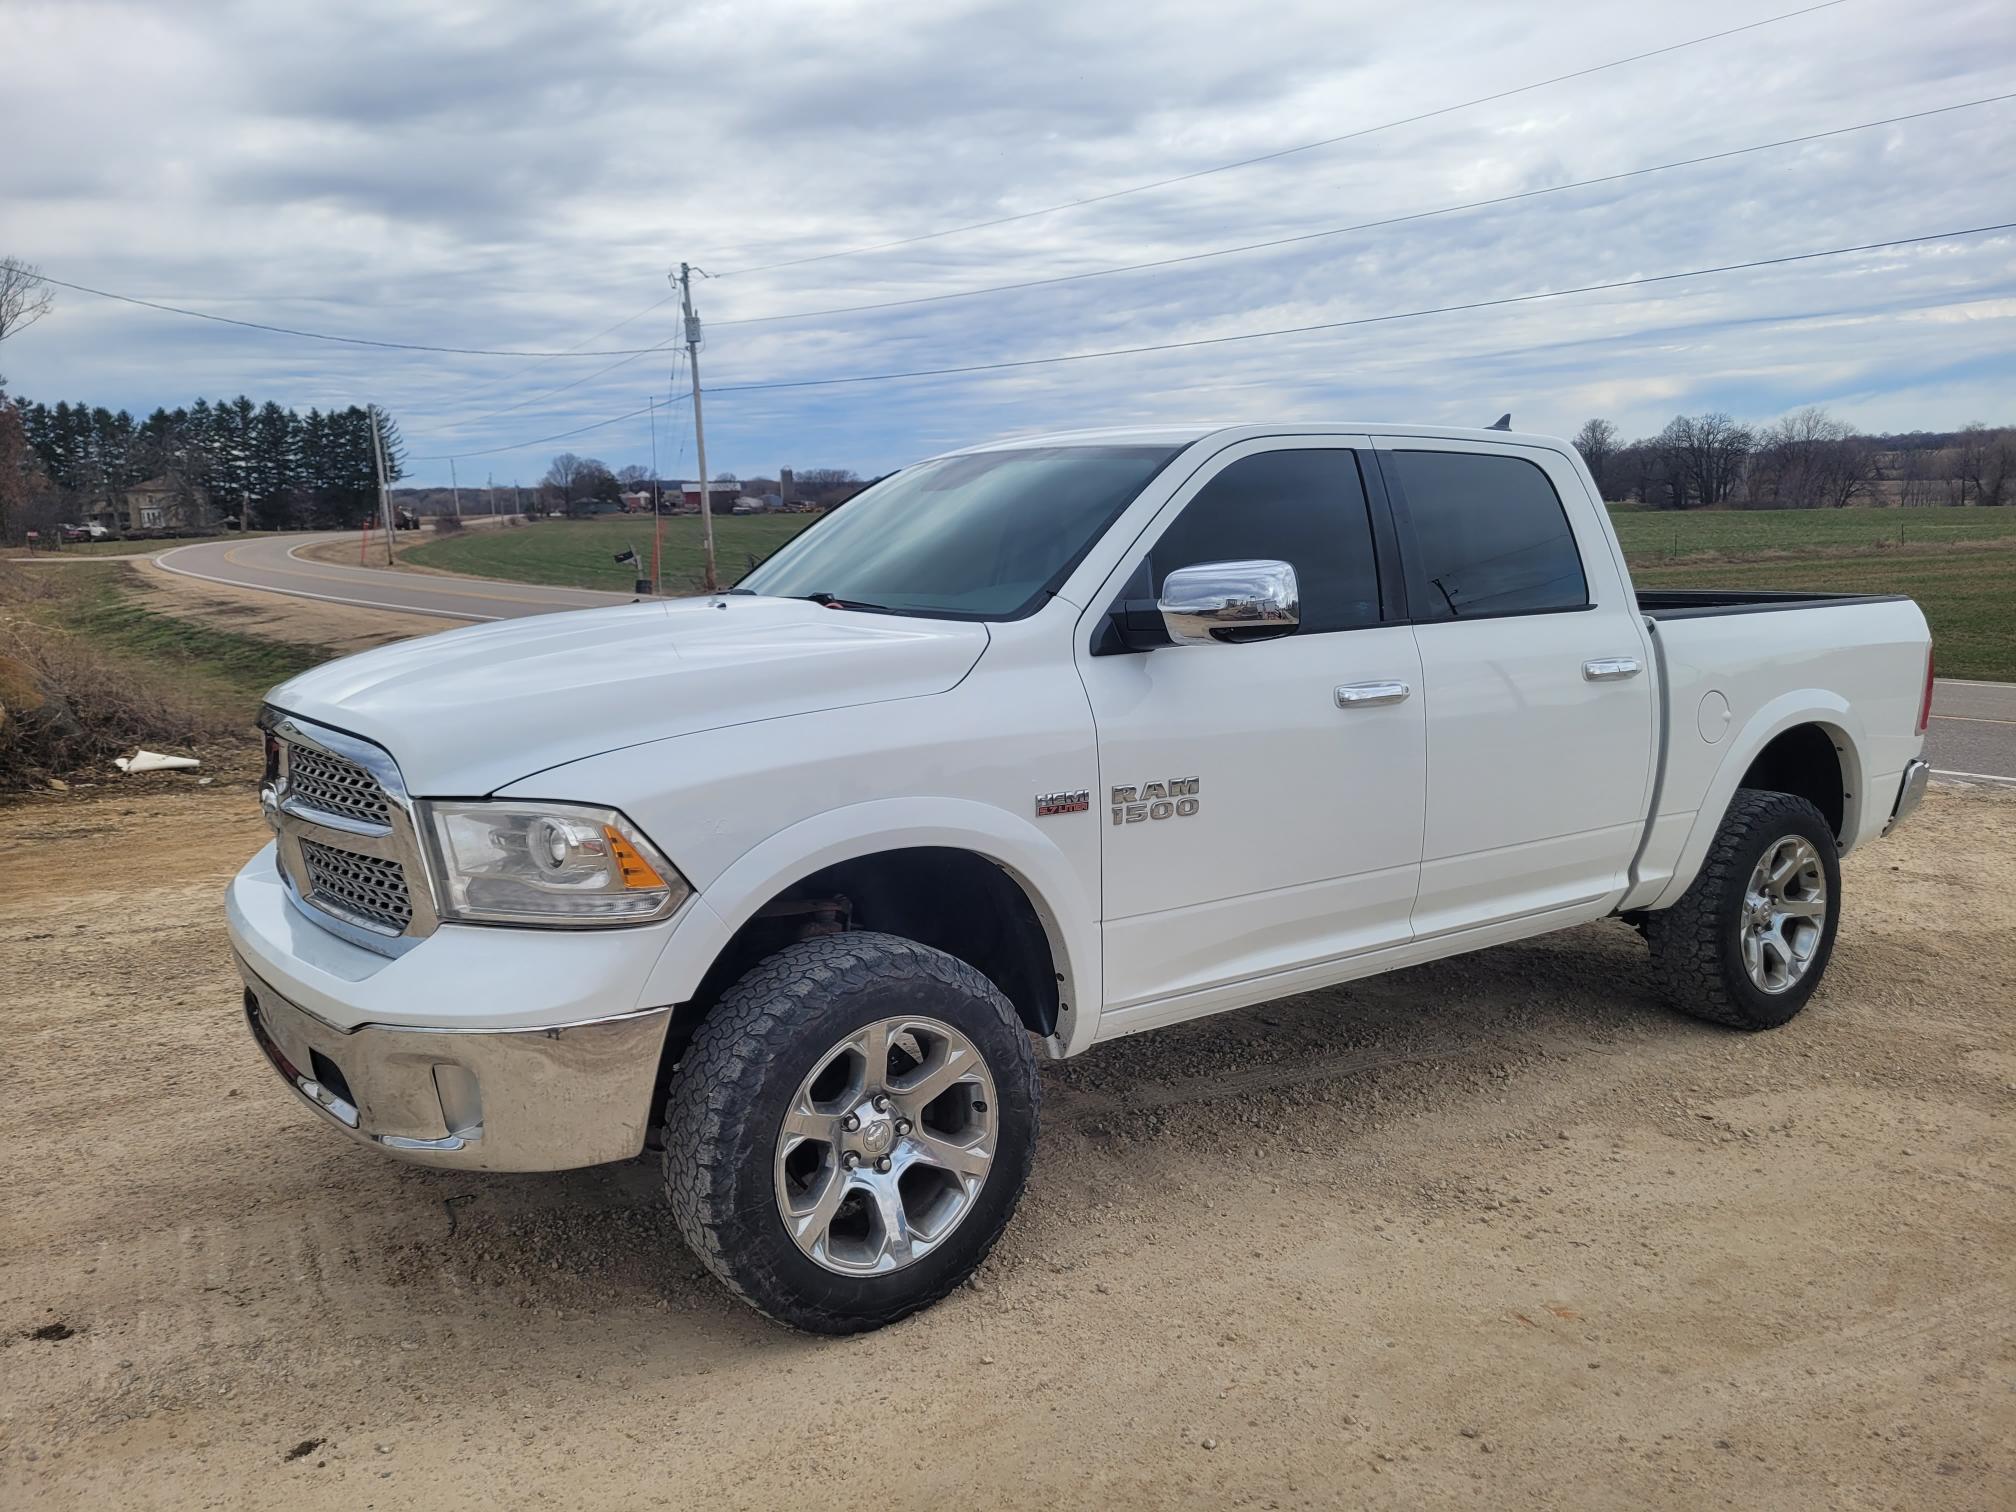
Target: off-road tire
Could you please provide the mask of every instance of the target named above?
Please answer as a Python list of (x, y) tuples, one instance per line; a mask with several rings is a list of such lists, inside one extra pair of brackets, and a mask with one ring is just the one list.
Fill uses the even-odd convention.
[[(1679, 1010), (1710, 1022), (1751, 1031), (1781, 1027), (1798, 1014), (1819, 986), (1830, 957), (1842, 909), (1837, 842), (1824, 816), (1810, 801), (1787, 793), (1745, 788), (1737, 791), (1692, 885), (1673, 906), (1647, 915), (1644, 928), (1656, 975), (1667, 998)], [(1766, 993), (1752, 981), (1741, 956), (1741, 921), (1749, 878), (1766, 848), (1792, 833), (1805, 837), (1819, 853), (1827, 885), (1827, 910), (1820, 942), (1802, 977), (1781, 993)]]
[[(701, 1023), (670, 1082), (664, 1129), (663, 1169), (670, 1206), (684, 1240), (729, 1290), (775, 1321), (812, 1333), (847, 1334), (878, 1328), (938, 1301), (967, 1279), (985, 1259), (1017, 1206), (1033, 1161), (1038, 1122), (1039, 1080), (1028, 1034), (1005, 996), (984, 975), (948, 954), (890, 934), (852, 932), (800, 941), (759, 962), (731, 988)], [(961, 1030), (984, 1056), (994, 1084), (998, 1133), (994, 1161), (974, 1207), (943, 1242), (907, 1267), (879, 1276), (848, 1276), (826, 1270), (803, 1253), (788, 1235), (776, 1204), (773, 1165), (783, 1112), (805, 1075), (831, 1046), (869, 1022), (909, 1012), (936, 1018)]]

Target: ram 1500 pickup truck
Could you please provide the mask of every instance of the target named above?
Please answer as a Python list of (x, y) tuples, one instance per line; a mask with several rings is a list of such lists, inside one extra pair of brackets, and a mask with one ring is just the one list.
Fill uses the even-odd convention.
[(1641, 930), (1674, 1005), (1739, 1030), (1782, 1026), (1814, 995), (1844, 913), (1839, 857), (1906, 817), (1922, 796), (1932, 648), (1920, 610), (1904, 597), (1634, 592), (1599, 494), (1571, 447), (1539, 436), (1427, 427), (1290, 425), (1078, 433), (986, 445), (911, 465), (818, 521), (724, 593), (501, 622), (393, 645), (312, 670), (271, 693), (263, 803), (276, 837), (232, 882), (227, 907), (253, 1040), (320, 1119), (385, 1152), (433, 1165), (512, 1172), (659, 1156), (680, 1232), (725, 1285), (774, 1319), (825, 1333), (877, 1327), (941, 1297), (979, 1266), (1018, 1203), (1036, 1148), (1039, 1052), (1068, 1058), (1114, 1037), (1613, 916)]

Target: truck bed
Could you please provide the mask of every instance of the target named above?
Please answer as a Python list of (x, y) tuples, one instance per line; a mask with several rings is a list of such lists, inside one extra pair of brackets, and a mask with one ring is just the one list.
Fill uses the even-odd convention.
[(1903, 595), (1871, 595), (1765, 590), (1638, 590), (1635, 597), (1640, 611), (1657, 621), (1787, 610), (1892, 602), (1902, 599)]

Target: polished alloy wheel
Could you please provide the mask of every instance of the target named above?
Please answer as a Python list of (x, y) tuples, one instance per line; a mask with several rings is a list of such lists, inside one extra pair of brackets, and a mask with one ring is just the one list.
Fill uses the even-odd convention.
[(1752, 982), (1765, 993), (1782, 993), (1801, 980), (1815, 956), (1825, 932), (1828, 902), (1826, 875), (1817, 848), (1801, 835), (1787, 835), (1766, 847), (1749, 880), (1739, 924), (1743, 961)]
[(828, 1050), (800, 1084), (781, 1123), (775, 1160), (775, 1196), (786, 1229), (803, 1253), (828, 1270), (849, 1276), (894, 1272), (922, 1258), (946, 1239), (975, 1206), (996, 1151), (995, 1090), (986, 1062), (969, 1038), (949, 1025), (929, 1018), (899, 1017), (870, 1023)]

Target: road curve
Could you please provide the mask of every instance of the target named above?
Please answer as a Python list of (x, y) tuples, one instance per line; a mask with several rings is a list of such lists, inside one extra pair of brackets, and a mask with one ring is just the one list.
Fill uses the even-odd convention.
[(189, 578), (327, 602), (468, 622), (485, 621), (630, 602), (628, 595), (375, 568), (304, 559), (295, 554), (299, 548), (325, 541), (355, 541), (355, 532), (340, 532), (199, 543), (167, 550), (154, 559), (163, 569)]
[[(322, 541), (356, 539), (352, 532), (198, 543), (165, 551), (155, 559), (164, 569), (199, 580), (370, 609), (383, 609), (461, 622), (486, 621), (631, 602), (629, 595), (365, 567), (301, 559), (296, 549)], [(1938, 680), (1926, 748), (1936, 771), (1946, 775), (2016, 785), (2016, 684)]]

